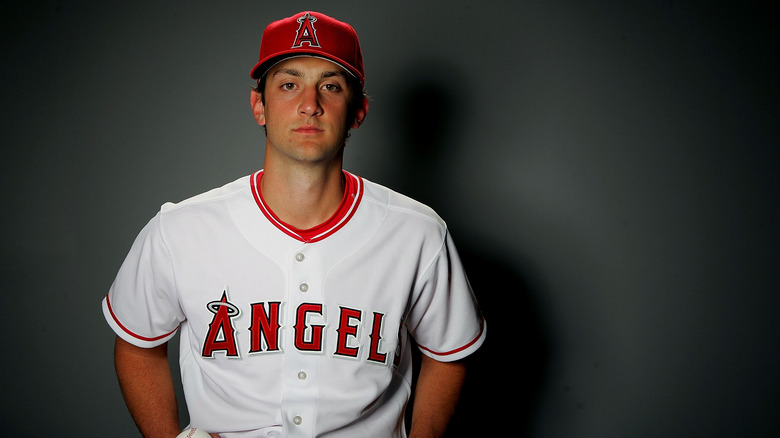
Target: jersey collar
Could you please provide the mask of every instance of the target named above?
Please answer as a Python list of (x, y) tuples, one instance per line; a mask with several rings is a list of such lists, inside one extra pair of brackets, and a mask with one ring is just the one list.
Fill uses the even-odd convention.
[(345, 189), (343, 198), (336, 212), (327, 220), (321, 224), (308, 229), (299, 229), (290, 225), (279, 219), (266, 203), (260, 189), (260, 182), (263, 175), (263, 170), (259, 170), (250, 177), (251, 191), (258, 206), (266, 218), (275, 226), (287, 235), (305, 243), (312, 243), (320, 241), (335, 233), (345, 225), (351, 219), (358, 207), (362, 198), (364, 185), (362, 178), (343, 170), (345, 178)]

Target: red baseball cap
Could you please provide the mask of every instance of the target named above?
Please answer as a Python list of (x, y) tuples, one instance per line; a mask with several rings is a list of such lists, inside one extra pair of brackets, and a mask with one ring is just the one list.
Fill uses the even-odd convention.
[(364, 85), (364, 70), (362, 54), (357, 34), (353, 27), (319, 12), (304, 11), (287, 18), (273, 22), (266, 27), (262, 36), (258, 62), (252, 70), (250, 76), (255, 79), (260, 79), (272, 66), (286, 58), (301, 56), (311, 56), (324, 58), (337, 64), (359, 79), (360, 83)]

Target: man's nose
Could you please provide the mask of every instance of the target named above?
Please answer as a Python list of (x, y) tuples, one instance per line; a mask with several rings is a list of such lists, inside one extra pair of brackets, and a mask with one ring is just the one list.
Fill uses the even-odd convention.
[(322, 109), (319, 103), (319, 95), (316, 88), (307, 88), (302, 91), (301, 96), (301, 100), (299, 106), (299, 113), (303, 115), (310, 116), (314, 116), (322, 114)]

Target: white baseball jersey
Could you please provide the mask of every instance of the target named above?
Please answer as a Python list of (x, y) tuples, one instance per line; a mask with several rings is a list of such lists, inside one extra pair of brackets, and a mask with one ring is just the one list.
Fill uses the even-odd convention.
[(262, 170), (226, 185), (177, 204), (165, 204), (138, 236), (102, 305), (109, 326), (123, 339), (142, 348), (164, 344), (179, 330), (182, 381), (192, 427), (223, 434), (223, 438), (258, 436), (379, 438), (405, 436), (403, 415), (410, 393), (412, 370), (409, 336), (413, 336), (425, 354), (440, 361), (458, 360), (474, 352), (485, 341), (486, 327), (444, 222), (429, 207), (344, 171), (347, 190), (339, 210), (329, 221), (311, 230), (298, 230), (284, 223), (266, 206), (259, 191)]

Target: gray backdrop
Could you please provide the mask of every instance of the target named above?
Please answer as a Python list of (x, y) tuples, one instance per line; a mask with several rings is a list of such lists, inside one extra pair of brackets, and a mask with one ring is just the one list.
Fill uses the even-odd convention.
[(3, 378), (1, 428), (5, 436), (138, 436), (118, 390), (112, 366), (112, 333), (102, 319), (100, 303), (137, 232), (165, 201), (178, 201), (261, 168), (264, 137), (249, 113), (249, 78), (265, 23), (311, 7), (353, 23), (361, 35), (372, 102), (368, 120), (348, 144), (347, 168), (431, 204), (450, 224), (489, 322), (488, 342), (476, 358), (456, 424), (465, 436), (604, 437), (777, 436), (780, 431), (780, 345), (778, 341), (778, 82), (777, 77), (778, 7), (773, 4), (719, 5), (709, 2), (530, 1), (298, 2), (115, 2), (109, 1), (5, 1), (3, 5), (0, 83), (2, 90), (2, 288)]

